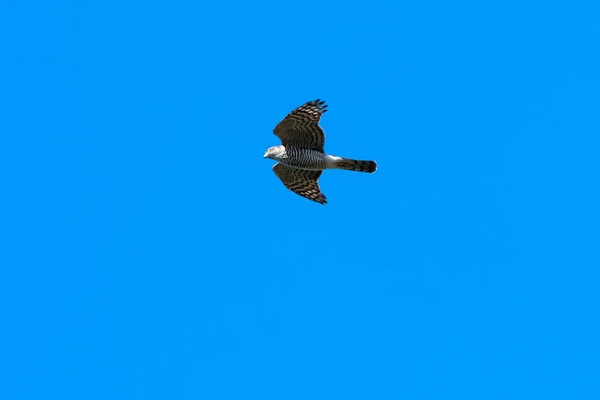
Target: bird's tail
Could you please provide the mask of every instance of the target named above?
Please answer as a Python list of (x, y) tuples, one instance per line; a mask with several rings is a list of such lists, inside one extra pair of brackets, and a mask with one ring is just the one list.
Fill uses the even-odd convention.
[(354, 160), (354, 159), (341, 158), (338, 160), (336, 160), (336, 168), (346, 170), (371, 173), (375, 172), (377, 168), (377, 163), (373, 161)]

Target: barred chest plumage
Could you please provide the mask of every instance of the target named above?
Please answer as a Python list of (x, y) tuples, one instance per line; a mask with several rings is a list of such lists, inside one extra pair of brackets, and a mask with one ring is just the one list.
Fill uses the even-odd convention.
[(327, 160), (325, 154), (316, 150), (293, 147), (287, 147), (286, 150), (287, 158), (278, 160), (283, 164), (301, 169), (312, 170), (324, 170), (327, 166), (326, 162)]

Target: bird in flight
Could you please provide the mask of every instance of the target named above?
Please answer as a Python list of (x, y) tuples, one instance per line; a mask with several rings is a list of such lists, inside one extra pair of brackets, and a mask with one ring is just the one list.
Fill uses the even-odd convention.
[(318, 180), (324, 170), (329, 169), (339, 169), (371, 173), (375, 172), (377, 168), (376, 162), (356, 160), (329, 155), (324, 153), (325, 134), (319, 123), (321, 116), (327, 111), (325, 102), (318, 99), (306, 103), (290, 112), (274, 129), (274, 134), (281, 139), (282, 145), (270, 147), (264, 154), (264, 158), (269, 158), (279, 162), (272, 168), (274, 172), (287, 188), (299, 195), (322, 204), (327, 204), (326, 196), (320, 191)]

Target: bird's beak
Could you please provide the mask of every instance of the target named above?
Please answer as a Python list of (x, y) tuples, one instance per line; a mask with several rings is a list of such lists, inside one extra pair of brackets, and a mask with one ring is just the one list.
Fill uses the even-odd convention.
[(265, 153), (263, 157), (263, 158), (267, 158), (267, 153)]

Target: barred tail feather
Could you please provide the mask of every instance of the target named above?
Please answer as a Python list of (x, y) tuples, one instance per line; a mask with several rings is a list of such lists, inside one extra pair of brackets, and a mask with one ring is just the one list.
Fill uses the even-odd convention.
[(377, 163), (373, 161), (356, 160), (352, 159), (342, 158), (336, 161), (336, 168), (346, 170), (350, 170), (354, 171), (372, 173), (376, 171), (377, 167)]

